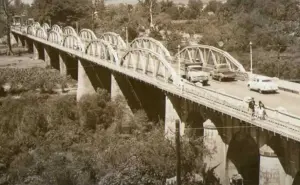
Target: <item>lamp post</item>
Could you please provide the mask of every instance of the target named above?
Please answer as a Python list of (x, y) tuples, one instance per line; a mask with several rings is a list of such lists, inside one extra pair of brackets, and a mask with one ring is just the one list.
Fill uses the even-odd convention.
[(250, 69), (251, 75), (253, 73), (252, 64), (252, 44), (251, 40), (249, 44), (250, 46)]
[(178, 72), (179, 78), (181, 76), (180, 73), (181, 71), (180, 70), (181, 64), (179, 52), (180, 52), (180, 45), (178, 45), (177, 48), (178, 64)]

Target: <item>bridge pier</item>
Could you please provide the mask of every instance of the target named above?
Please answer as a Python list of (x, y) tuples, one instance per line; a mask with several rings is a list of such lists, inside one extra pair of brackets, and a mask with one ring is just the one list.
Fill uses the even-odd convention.
[(204, 129), (204, 143), (207, 149), (212, 152), (211, 156), (204, 156), (204, 162), (207, 163), (208, 167), (211, 168), (216, 167), (214, 171), (217, 176), (220, 180), (220, 183), (225, 185), (228, 178), (226, 176), (226, 156), (228, 148), (228, 145), (225, 144), (222, 139), (215, 125), (212, 121), (208, 119), (208, 120), (205, 121), (203, 125)]
[(91, 94), (96, 92), (89, 77), (82, 61), (80, 60), (78, 60), (78, 77), (77, 94), (77, 101), (79, 101), (82, 97), (83, 96), (87, 94)]
[(180, 135), (183, 136), (184, 134), (185, 126), (185, 122), (182, 121), (181, 106), (181, 99), (178, 97), (168, 94), (166, 94), (165, 97), (165, 135), (167, 139), (174, 140), (175, 142), (175, 134), (176, 128), (175, 121), (178, 120), (180, 121)]
[(37, 43), (33, 42), (33, 59), (35, 60), (39, 59), (39, 56)]
[(50, 48), (46, 46), (44, 49), (44, 58), (46, 65), (47, 66), (51, 66), (50, 50)]
[(67, 72), (66, 59), (63, 53), (61, 52), (59, 52), (59, 70), (61, 75), (66, 76), (67, 76)]
[(259, 185), (281, 185), (285, 184), (288, 185), (291, 183), (287, 184), (286, 183), (286, 174), (282, 166), (278, 157), (275, 153), (268, 145), (265, 145), (260, 148), (260, 162), (259, 181)]

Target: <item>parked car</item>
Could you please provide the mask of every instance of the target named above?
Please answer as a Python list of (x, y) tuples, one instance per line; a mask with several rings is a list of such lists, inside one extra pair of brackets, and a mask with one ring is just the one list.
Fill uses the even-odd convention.
[(260, 92), (258, 93), (271, 92), (276, 93), (278, 90), (278, 85), (273, 82), (271, 78), (259, 76), (253, 78), (248, 82), (248, 86), (249, 90), (254, 90)]
[(200, 82), (204, 85), (207, 85), (208, 83), (209, 77), (209, 73), (204, 71), (202, 71), (202, 65), (200, 64), (186, 64), (185, 67), (185, 76), (187, 80), (194, 83), (199, 82)]
[(211, 72), (211, 74), (212, 78), (220, 81), (225, 80), (223, 79), (235, 80), (236, 75), (234, 71), (231, 70), (229, 65), (227, 64), (219, 64), (214, 67), (214, 68)]

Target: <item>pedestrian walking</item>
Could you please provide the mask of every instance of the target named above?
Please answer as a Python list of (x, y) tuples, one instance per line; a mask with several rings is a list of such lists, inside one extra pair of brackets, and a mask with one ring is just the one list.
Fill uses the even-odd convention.
[(265, 119), (265, 116), (267, 116), (264, 104), (260, 101), (259, 102), (259, 112), (258, 110), (259, 114), (259, 118), (263, 120)]
[(254, 119), (255, 111), (255, 101), (253, 97), (252, 98), (249, 103), (249, 107), (248, 111), (250, 108), (251, 114), (251, 119)]

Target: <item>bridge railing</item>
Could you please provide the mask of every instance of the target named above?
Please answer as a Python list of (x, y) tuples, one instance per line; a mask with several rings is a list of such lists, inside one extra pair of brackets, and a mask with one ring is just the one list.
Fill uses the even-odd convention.
[[(243, 100), (233, 96), (200, 87), (196, 87), (191, 85), (187, 85), (184, 91), (188, 93), (193, 94), (197, 97), (201, 97), (205, 99), (215, 106), (213, 107), (219, 107), (219, 109), (222, 105), (225, 109), (230, 110), (241, 116), (250, 118), (251, 114), (248, 110), (248, 104), (243, 104)], [(259, 120), (256, 115), (256, 122), (267, 122), (259, 125), (263, 128), (268, 127), (268, 130), (280, 132), (282, 129), (282, 132), (288, 130), (293, 134), (294, 138), (300, 134), (300, 118), (295, 116), (283, 113), (280, 113), (271, 108), (267, 108), (268, 115), (272, 115), (271, 113), (277, 112), (281, 117), (268, 116), (265, 120)], [(199, 90), (199, 88), (202, 89), (203, 90)]]

